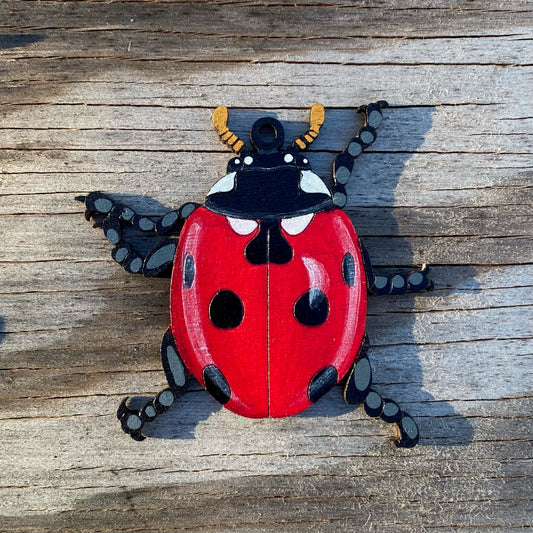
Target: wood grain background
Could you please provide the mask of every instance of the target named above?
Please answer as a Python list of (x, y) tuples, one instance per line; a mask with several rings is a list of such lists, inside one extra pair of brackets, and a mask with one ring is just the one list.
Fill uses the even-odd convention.
[[(421, 1), (170, 1), (94, 2), (29, 0), (0, 3), (0, 430), (0, 530), (4, 532), (256, 532), (421, 531), (515, 532), (532, 526), (533, 291), (532, 208), (533, 40), (531, 3), (525, 0)], [(419, 422), (423, 439), (414, 450), (399, 450), (390, 444), (393, 428), (343, 404), (339, 386), (301, 416), (279, 420), (249, 420), (223, 410), (197, 385), (149, 430), (151, 438), (137, 444), (121, 432), (113, 411), (125, 395), (147, 396), (165, 386), (157, 349), (168, 322), (168, 280), (144, 279), (126, 274), (111, 260), (109, 243), (85, 222), (74, 196), (94, 190), (111, 191), (145, 214), (156, 214), (187, 201), (202, 201), (210, 186), (224, 173), (229, 154), (212, 129), (210, 117), (217, 104), (231, 107), (231, 126), (244, 138), (254, 120), (268, 112), (285, 122), (288, 139), (304, 131), (310, 105), (319, 100), (327, 107), (326, 123), (309, 156), (314, 167), (329, 184), (331, 161), (360, 124), (354, 108), (382, 98), (391, 104), (374, 147), (357, 162), (349, 189), (348, 212), (376, 264), (386, 269), (431, 263), (436, 290), (427, 295), (370, 298), (368, 328), (374, 347), (371, 354), (378, 390), (398, 400)]]

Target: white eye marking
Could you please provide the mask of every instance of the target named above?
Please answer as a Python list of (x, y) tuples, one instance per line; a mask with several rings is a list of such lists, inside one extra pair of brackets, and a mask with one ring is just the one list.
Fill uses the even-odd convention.
[(311, 221), (314, 215), (315, 214), (311, 213), (306, 215), (290, 218), (282, 219), (281, 224), (282, 228), (290, 235), (296, 235), (304, 231)]
[(287, 163), (289, 163), (293, 161), (294, 159), (294, 157), (290, 154), (286, 154), (284, 157), (284, 161)]
[(244, 163), (247, 165), (251, 165), (253, 162), (253, 158), (250, 156), (246, 156), (244, 159)]
[(304, 164), (308, 164), (309, 160), (306, 158), (304, 158), (303, 161)]
[(233, 230), (237, 233), (241, 235), (247, 235), (251, 233), (256, 229), (258, 225), (257, 221), (248, 219), (241, 219), (229, 217), (226, 217), (229, 224)]
[(240, 163), (240, 160), (239, 159), (235, 159), (234, 163), (237, 165), (241, 164)]
[(215, 184), (209, 191), (207, 196), (211, 195), (211, 194), (219, 192), (227, 192), (231, 191), (234, 187), (234, 179), (237, 172), (235, 172), (228, 174), (215, 183)]
[(311, 193), (319, 193), (326, 194), (331, 197), (331, 195), (329, 190), (321, 179), (314, 173), (312, 171), (304, 170), (302, 173), (302, 177), (300, 183), (300, 187), (304, 192)]

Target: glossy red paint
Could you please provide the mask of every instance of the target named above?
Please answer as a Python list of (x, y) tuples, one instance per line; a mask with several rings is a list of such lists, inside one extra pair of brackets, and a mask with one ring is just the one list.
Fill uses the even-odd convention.
[[(287, 264), (252, 265), (245, 257), (245, 246), (259, 233), (257, 228), (247, 235), (239, 235), (230, 225), (227, 218), (200, 207), (188, 218), (181, 234), (175, 258), (171, 284), (171, 328), (179, 351), (185, 364), (199, 382), (203, 384), (202, 371), (206, 365), (215, 364), (229, 382), (232, 398), (224, 405), (235, 413), (249, 417), (284, 417), (300, 412), (311, 405), (307, 392), (312, 377), (325, 366), (334, 365), (341, 380), (353, 363), (364, 334), (366, 310), (366, 281), (357, 236), (349, 219), (341, 209), (335, 209), (314, 214), (310, 223), (300, 234), (291, 235), (281, 230), (295, 253)], [(244, 316), (239, 326), (228, 329), (219, 329), (209, 319), (209, 306), (213, 296), (221, 290), (230, 290), (239, 296), (244, 306)], [(328, 297), (329, 313), (324, 323), (317, 326), (305, 326), (294, 317), (294, 302), (311, 288), (319, 288)], [(354, 286), (348, 286), (343, 277), (343, 258), (348, 252), (355, 258)], [(189, 287), (184, 286), (184, 266), (187, 255), (192, 255), (195, 265), (194, 279)]]

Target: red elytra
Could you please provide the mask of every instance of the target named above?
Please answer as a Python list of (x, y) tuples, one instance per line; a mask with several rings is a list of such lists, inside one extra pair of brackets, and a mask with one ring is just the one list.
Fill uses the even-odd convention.
[[(203, 371), (206, 366), (215, 365), (225, 377), (231, 390), (231, 397), (224, 406), (238, 414), (249, 417), (283, 417), (298, 413), (311, 405), (308, 391), (312, 378), (325, 367), (335, 366), (339, 382), (353, 364), (364, 334), (366, 310), (366, 280), (357, 236), (347, 215), (340, 209), (314, 213), (311, 221), (300, 234), (292, 235), (286, 232), (281, 223), (281, 232), (294, 251), (292, 259), (284, 264), (267, 263), (253, 266), (245, 256), (245, 247), (258, 235), (258, 228), (246, 235), (239, 234), (232, 227), (227, 217), (200, 207), (188, 218), (182, 230), (175, 258), (171, 284), (171, 329), (179, 352), (185, 365), (200, 383), (204, 384)], [(236, 327), (221, 328), (214, 325), (210, 317), (210, 305), (215, 295), (224, 290), (233, 292), (242, 302), (243, 318)], [(318, 289), (326, 295), (328, 307), (326, 320), (318, 325), (304, 325), (295, 317), (295, 304), (309, 289)], [(352, 254), (354, 270), (351, 287), (346, 280), (342, 265), (346, 254)]]

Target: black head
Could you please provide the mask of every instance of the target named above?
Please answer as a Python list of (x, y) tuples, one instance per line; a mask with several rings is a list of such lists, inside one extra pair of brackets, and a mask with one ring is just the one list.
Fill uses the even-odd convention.
[(304, 135), (296, 140), (283, 151), (284, 131), (282, 124), (274, 118), (264, 117), (255, 122), (250, 133), (250, 140), (254, 150), (249, 151), (241, 140), (227, 128), (227, 108), (217, 108), (213, 120), (221, 139), (238, 151), (238, 155), (229, 161), (227, 168), (227, 175), (216, 183), (207, 195), (205, 205), (212, 211), (229, 216), (240, 218), (265, 219), (294, 217), (333, 208), (331, 193), (322, 180), (312, 172), (309, 160), (298, 151), (308, 146), (316, 137), (323, 120), (323, 107), (316, 103), (311, 112), (311, 129)]

